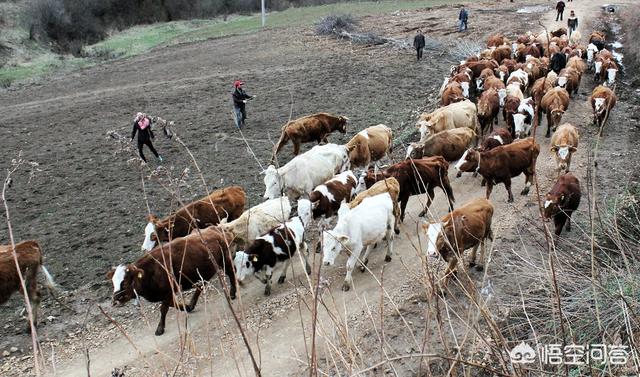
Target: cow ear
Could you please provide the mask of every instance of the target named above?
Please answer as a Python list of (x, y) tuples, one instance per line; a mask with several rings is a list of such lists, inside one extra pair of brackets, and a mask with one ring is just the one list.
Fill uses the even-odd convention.
[(568, 149), (573, 153), (577, 151), (577, 148), (572, 146)]
[(346, 147), (348, 152), (350, 153), (351, 152), (356, 148), (356, 146), (354, 143), (353, 145), (349, 145)]
[(348, 236), (344, 235), (339, 235), (337, 238), (339, 242), (343, 243), (343, 244), (349, 241), (350, 238)]
[(255, 263), (256, 262), (258, 262), (258, 255), (254, 254), (250, 255), (250, 260)]
[(558, 147), (554, 145), (554, 147), (553, 145), (550, 149), (550, 151), (555, 153), (556, 152), (558, 151)]
[(157, 217), (152, 214), (148, 214), (147, 219), (150, 222), (155, 224), (157, 221)]
[(144, 271), (140, 269), (140, 270), (137, 271), (137, 276), (136, 274), (137, 279), (140, 279), (138, 280), (142, 279), (143, 275), (144, 275)]
[(106, 276), (108, 280), (111, 280), (113, 278), (116, 268), (117, 267), (112, 267), (112, 269), (107, 272)]

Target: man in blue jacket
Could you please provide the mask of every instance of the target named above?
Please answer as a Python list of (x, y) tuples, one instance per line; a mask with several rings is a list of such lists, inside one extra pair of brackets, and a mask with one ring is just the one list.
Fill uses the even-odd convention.
[(468, 13), (465, 7), (463, 5), (462, 7), (459, 14), (459, 19), (460, 23), (459, 30), (460, 32), (468, 30), (467, 29), (467, 27)]

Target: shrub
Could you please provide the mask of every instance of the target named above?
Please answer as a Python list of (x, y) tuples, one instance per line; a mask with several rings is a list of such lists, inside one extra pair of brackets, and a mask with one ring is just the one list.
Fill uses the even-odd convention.
[(343, 31), (350, 32), (356, 29), (357, 23), (353, 17), (349, 14), (345, 14), (339, 15), (334, 14), (324, 17), (316, 26), (316, 34), (321, 35), (327, 35), (338, 34)]

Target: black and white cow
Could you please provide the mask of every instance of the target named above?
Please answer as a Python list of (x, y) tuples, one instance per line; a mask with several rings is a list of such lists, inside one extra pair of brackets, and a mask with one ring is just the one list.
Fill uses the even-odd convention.
[[(238, 281), (242, 281), (247, 276), (253, 274), (266, 285), (264, 294), (268, 296), (271, 292), (271, 280), (275, 266), (280, 262), (284, 262), (284, 268), (277, 283), (284, 283), (291, 258), (298, 250), (304, 258), (306, 271), (310, 274), (310, 267), (307, 260), (307, 245), (304, 239), (305, 227), (311, 222), (312, 216), (311, 201), (301, 198), (298, 202), (298, 215), (257, 238), (246, 250), (237, 252), (234, 261)], [(264, 272), (264, 278), (258, 277), (258, 272)]]

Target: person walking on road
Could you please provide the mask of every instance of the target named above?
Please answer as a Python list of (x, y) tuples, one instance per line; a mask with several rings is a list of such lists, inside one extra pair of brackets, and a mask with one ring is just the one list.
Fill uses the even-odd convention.
[(459, 13), (459, 23), (460, 21), (459, 30), (460, 32), (465, 31), (467, 30), (468, 12), (464, 6), (463, 5)]
[(236, 80), (234, 83), (234, 90), (232, 94), (235, 118), (236, 127), (239, 129), (243, 127), (247, 118), (246, 114), (246, 110), (245, 106), (248, 99), (254, 98), (256, 96), (250, 96), (244, 91), (242, 87), (244, 82), (240, 80)]
[(164, 161), (163, 160), (154, 147), (151, 140), (155, 137), (151, 129), (151, 121), (149, 117), (144, 113), (138, 112), (134, 118), (132, 134), (131, 135), (131, 140), (132, 142), (137, 132), (138, 136), (138, 149), (139, 155), (144, 162), (147, 163), (146, 159), (143, 152), (143, 146), (146, 145), (160, 162)]
[(571, 10), (570, 15), (568, 18), (567, 22), (568, 26), (569, 37), (571, 37), (572, 32), (576, 30), (578, 26), (578, 19), (575, 14), (574, 10)]
[(563, 12), (566, 6), (564, 1), (561, 0), (557, 2), (556, 9), (557, 10), (556, 21), (560, 20), (561, 22), (563, 19)]
[(421, 30), (417, 30), (417, 34), (414, 38), (413, 45), (416, 50), (417, 54), (417, 60), (421, 60), (423, 53), (423, 48), (424, 50), (426, 44), (424, 35), (423, 34)]

